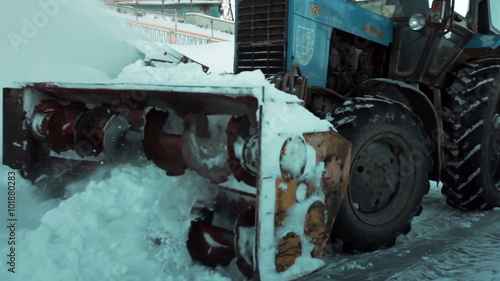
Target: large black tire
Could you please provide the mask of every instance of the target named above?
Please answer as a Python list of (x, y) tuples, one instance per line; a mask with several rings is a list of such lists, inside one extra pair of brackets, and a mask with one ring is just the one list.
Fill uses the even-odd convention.
[(442, 178), (443, 184), (442, 192), (451, 206), (466, 210), (482, 210), (500, 206), (500, 70), (500, 59), (485, 59), (465, 64), (454, 76), (454, 81), (447, 90), (443, 105), (449, 116), (444, 119), (444, 124), (447, 140), (455, 144), (456, 148), (446, 148), (445, 153), (447, 166), (444, 170)]
[(409, 233), (412, 219), (422, 211), (421, 200), (429, 189), (428, 175), (431, 165), (428, 149), (429, 140), (423, 129), (421, 121), (406, 107), (400, 103), (384, 99), (366, 97), (353, 99), (340, 106), (334, 106), (329, 114), (329, 118), (340, 134), (352, 142), (351, 169), (349, 187), (341, 206), (332, 231), (333, 241), (342, 245), (344, 251), (366, 252), (393, 246), (398, 235)]

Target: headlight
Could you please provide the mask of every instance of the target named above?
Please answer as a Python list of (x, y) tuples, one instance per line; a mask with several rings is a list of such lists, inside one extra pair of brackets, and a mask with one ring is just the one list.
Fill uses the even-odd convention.
[(409, 25), (412, 30), (416, 31), (420, 31), (424, 29), (427, 23), (427, 20), (425, 15), (421, 13), (417, 13), (410, 17), (409, 21)]

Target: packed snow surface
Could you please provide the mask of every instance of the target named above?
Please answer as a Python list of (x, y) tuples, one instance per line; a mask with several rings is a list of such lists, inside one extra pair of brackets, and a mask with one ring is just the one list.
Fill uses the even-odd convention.
[[(217, 188), (191, 171), (180, 177), (167, 177), (163, 171), (149, 162), (138, 165), (103, 166), (103, 170), (69, 186), (68, 198), (63, 200), (42, 198), (36, 188), (16, 174), (16, 210), (15, 247), (16, 255), (15, 274), (7, 271), (10, 250), (6, 203), (7, 199), (7, 173), (12, 170), (5, 166), (0, 166), (0, 175), (4, 175), (0, 194), (0, 253), (0, 280), (16, 281), (99, 280), (110, 281), (243, 280), (233, 264), (227, 269), (210, 269), (192, 261), (187, 252), (185, 245), (189, 223), (196, 215), (190, 211), (195, 204), (209, 205)], [(300, 106), (283, 108), (272, 107), (272, 101), (298, 102), (292, 97), (278, 94), (260, 72), (250, 72), (235, 76), (229, 75), (232, 58), (227, 44), (187, 47), (201, 64), (209, 64), (211, 70), (206, 75), (198, 64), (160, 65), (155, 68), (145, 66), (139, 59), (138, 54), (127, 42), (142, 42), (128, 31), (121, 20), (116, 21), (109, 16), (109, 10), (103, 18), (97, 5), (69, 0), (42, 0), (27, 2), (1, 1), (0, 8), (3, 22), (8, 24), (0, 25), (0, 87), (12, 86), (15, 81), (89, 82), (225, 86), (226, 84), (263, 88), (269, 93), (270, 109), (278, 117), (288, 110), (300, 110)], [(325, 268), (305, 280), (500, 280), (500, 236), (499, 210), (479, 213), (465, 213), (447, 206), (444, 199), (439, 193), (439, 186), (434, 184), (424, 200), (424, 212), (414, 220), (413, 231), (408, 235), (399, 238), (396, 246), (390, 249), (359, 255), (346, 255), (330, 249), (325, 260)], [(329, 129), (329, 125), (305, 114), (301, 124), (314, 123), (318, 128)], [(149, 48), (148, 54), (161, 56), (161, 45), (144, 43), (142, 48)], [(279, 124), (293, 128), (295, 124), (278, 118)]]
[[(213, 200), (213, 189), (207, 181), (191, 173), (178, 177), (165, 177), (165, 172), (152, 165), (137, 167), (126, 165), (111, 169), (105, 178), (95, 178), (73, 184), (70, 188), (76, 192), (66, 200), (55, 200), (43, 201), (34, 197), (34, 188), (27, 182), (18, 177), (17, 216), (19, 222), (16, 239), (16, 274), (11, 274), (3, 267), (1, 272), (2, 280), (62, 280), (187, 280), (231, 280), (218, 273), (192, 262), (185, 246), (189, 224), (193, 217), (191, 210), (195, 203)], [(2, 253), (8, 253), (5, 242), (0, 249)], [(7, 174), (7, 168), (3, 165), (2, 174)], [(2, 231), (3, 242), (6, 232)], [(2, 212), (2, 220), (7, 220)]]

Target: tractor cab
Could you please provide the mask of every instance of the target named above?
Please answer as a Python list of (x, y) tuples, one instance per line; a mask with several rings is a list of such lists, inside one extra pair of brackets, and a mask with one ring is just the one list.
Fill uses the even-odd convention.
[(490, 0), (488, 3), (489, 5), (482, 4), (486, 7), (482, 9), (487, 9), (488, 11), (489, 18), (484, 18), (485, 21), (485, 19), (489, 19), (490, 27), (490, 31), (496, 34), (500, 34), (500, 17), (494, 12), (496, 11), (500, 11), (500, 2), (498, 1), (492, 1)]
[(500, 18), (496, 17), (494, 12), (500, 11), (500, 2), (489, 0), (459, 0), (454, 5), (455, 19), (457, 24), (464, 25), (476, 31), (480, 34), (500, 34)]
[(379, 14), (389, 18), (406, 18), (416, 13), (427, 13), (429, 10), (429, 6), (426, 1), (418, 0), (400, 1), (402, 0), (383, 0), (379, 1), (359, 0), (350, 0), (349, 2), (353, 3), (363, 8)]
[(457, 66), (471, 58), (493, 54), (498, 44), (498, 36), (484, 35), (489, 34), (498, 34), (500, 20), (491, 13), (500, 9), (500, 3), (496, 1), (455, 0), (437, 1), (432, 1), (429, 9), (425, 10), (423, 6), (427, 4), (426, 0), (408, 2), (422, 3), (406, 9), (407, 13), (399, 14), (395, 13), (394, 17), (395, 27), (395, 35), (391, 57), (393, 63), (390, 72), (391, 78), (406, 81), (412, 83), (421, 83), (430, 86), (442, 87), (445, 82), (445, 73), (454, 71)]
[(405, 81), (414, 84), (421, 83), (431, 86), (442, 87), (445, 82), (445, 73), (454, 70), (454, 66), (466, 61), (470, 58), (494, 54), (499, 44), (500, 18), (494, 15), (494, 11), (500, 11), (500, 2), (489, 0), (414, 0), (406, 1), (398, 0), (360, 1), (350, 0), (355, 4), (366, 9), (392, 19), (394, 23), (394, 37), (391, 54), (391, 66), (389, 72), (389, 78)]

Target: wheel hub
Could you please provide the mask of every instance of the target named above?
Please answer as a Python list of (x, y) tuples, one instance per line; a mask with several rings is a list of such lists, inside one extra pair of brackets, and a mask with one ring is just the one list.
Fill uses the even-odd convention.
[(414, 174), (415, 170), (411, 168), (414, 164), (410, 146), (401, 136), (390, 133), (386, 133), (374, 137), (361, 148), (355, 157), (352, 168), (349, 191), (349, 199), (356, 215), (362, 220), (370, 224), (381, 224), (393, 219), (396, 216), (405, 208), (406, 203), (409, 199), (411, 191), (407, 190), (403, 187), (411, 185), (414, 179)]
[(359, 211), (366, 213), (371, 213), (379, 211), (389, 204), (397, 187), (397, 177), (399, 165), (395, 160), (390, 148), (386, 143), (380, 142), (374, 142), (365, 147), (363, 155), (357, 159), (353, 176), (357, 178), (355, 181), (357, 184), (361, 183), (361, 188), (355, 188), (351, 194), (353, 201), (357, 204)]

